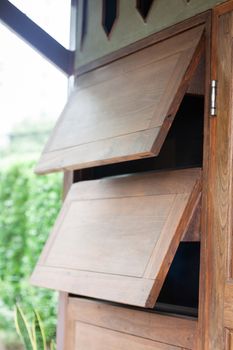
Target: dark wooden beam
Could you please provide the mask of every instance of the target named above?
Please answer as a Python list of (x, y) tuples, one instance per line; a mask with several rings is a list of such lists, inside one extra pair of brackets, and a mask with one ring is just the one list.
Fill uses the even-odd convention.
[(28, 43), (34, 47), (38, 51), (48, 59), (66, 74), (69, 76), (73, 74), (74, 70), (74, 51), (69, 50), (65, 48), (46, 32), (16, 7), (7, 0), (0, 0), (0, 18), (8, 27), (14, 31)]

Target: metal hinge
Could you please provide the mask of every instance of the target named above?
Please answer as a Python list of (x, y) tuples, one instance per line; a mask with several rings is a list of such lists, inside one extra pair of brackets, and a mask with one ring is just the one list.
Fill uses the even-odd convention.
[(210, 99), (210, 116), (216, 116), (217, 114), (217, 80), (212, 80), (211, 82)]

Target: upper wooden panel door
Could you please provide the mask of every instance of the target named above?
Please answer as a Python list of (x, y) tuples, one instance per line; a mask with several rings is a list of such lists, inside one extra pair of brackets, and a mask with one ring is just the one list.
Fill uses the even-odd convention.
[(155, 303), (179, 243), (188, 225), (198, 203), (200, 194), (200, 181), (201, 173), (200, 169), (187, 169), (183, 170), (164, 172), (152, 172), (134, 175), (121, 176), (92, 181), (80, 182), (72, 186), (53, 230), (32, 277), (32, 283), (38, 285), (81, 295), (139, 306), (153, 307)]
[(39, 173), (45, 173), (67, 169), (76, 169), (146, 157), (154, 156), (158, 154), (172, 122), (183, 96), (189, 85), (190, 80), (199, 62), (203, 46), (203, 26), (198, 26), (180, 34), (176, 35), (98, 69), (80, 76), (77, 80), (77, 87), (70, 97), (60, 118), (42, 155), (36, 170)]

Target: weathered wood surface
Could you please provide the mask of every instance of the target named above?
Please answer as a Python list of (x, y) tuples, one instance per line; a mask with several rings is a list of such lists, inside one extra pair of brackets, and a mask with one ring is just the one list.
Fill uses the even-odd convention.
[(158, 155), (159, 152), (192, 77), (199, 63), (203, 49), (203, 34), (204, 26), (201, 25), (186, 31), (176, 36), (160, 42), (94, 71), (83, 75), (78, 80), (77, 87), (71, 96), (55, 128), (36, 168), (36, 172), (41, 173), (64, 170), (80, 169), (105, 164)]
[[(68, 293), (66, 292), (59, 292), (58, 304), (57, 317), (56, 338), (56, 349), (59, 350), (64, 350), (65, 334), (67, 321), (67, 313), (68, 297)], [(73, 172), (65, 172), (63, 178), (63, 201), (68, 193), (73, 182), (73, 176), (74, 176)]]
[(81, 182), (73, 185), (64, 203), (63, 207), (46, 246), (32, 277), (32, 283), (43, 286), (82, 295), (134, 305), (141, 306), (153, 307), (155, 303), (179, 243), (188, 226), (197, 205), (201, 188), (201, 169), (187, 169), (183, 170), (162, 172), (152, 172), (134, 175), (114, 177), (93, 181)]
[(217, 110), (217, 116), (209, 119), (206, 125), (206, 140), (203, 182), (203, 228), (202, 253), (201, 282), (200, 318), (199, 322), (201, 330), (197, 349), (206, 350), (231, 350), (233, 346), (232, 339), (233, 319), (232, 304), (233, 299), (232, 252), (232, 233), (233, 229), (232, 212), (233, 193), (232, 189), (233, 157), (233, 128), (232, 119), (233, 115), (232, 104), (232, 66), (233, 58), (232, 54), (233, 30), (233, 0), (215, 9), (213, 16), (212, 34), (211, 79), (218, 79)]
[(196, 242), (200, 241), (201, 237), (201, 215), (202, 211), (201, 202), (201, 193), (197, 202), (196, 208), (195, 210), (186, 231), (183, 236), (182, 241), (191, 242)]
[(65, 350), (80, 350), (93, 349), (97, 350), (101, 349), (114, 350), (122, 349), (126, 350), (163, 349), (169, 350), (190, 349), (195, 349), (195, 344), (197, 332), (197, 320), (189, 318), (167, 316), (149, 312), (135, 310), (84, 299), (74, 298), (69, 298), (67, 310), (67, 316), (68, 320), (66, 330), (66, 343)]

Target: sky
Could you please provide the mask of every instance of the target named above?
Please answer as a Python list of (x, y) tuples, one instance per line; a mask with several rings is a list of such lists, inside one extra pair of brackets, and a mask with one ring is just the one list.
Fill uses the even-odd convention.
[[(7, 141), (7, 136), (15, 125), (26, 119), (46, 121), (51, 121), (51, 125), (56, 121), (63, 108), (67, 98), (67, 77), (60, 71), (31, 47), (11, 31), (0, 21), (0, 109), (0, 147), (4, 145)], [(70, 15), (70, 1), (66, 0), (11, 0), (12, 3), (38, 24), (65, 47), (69, 47)]]

